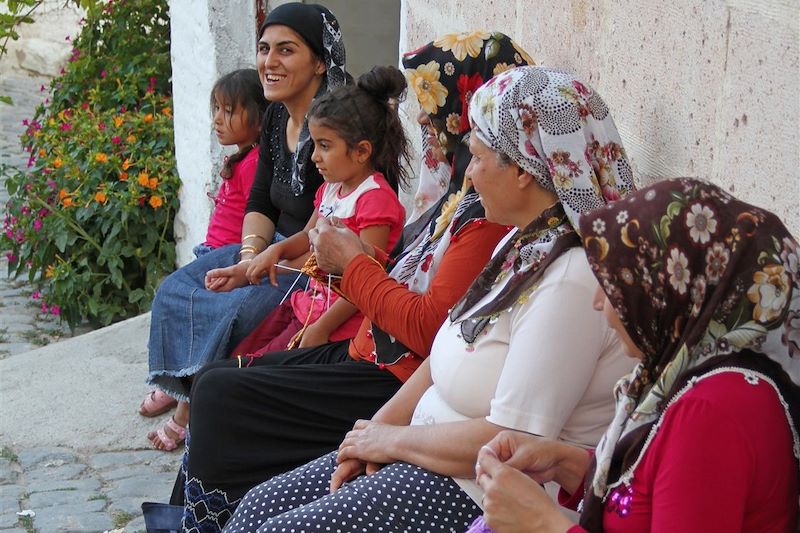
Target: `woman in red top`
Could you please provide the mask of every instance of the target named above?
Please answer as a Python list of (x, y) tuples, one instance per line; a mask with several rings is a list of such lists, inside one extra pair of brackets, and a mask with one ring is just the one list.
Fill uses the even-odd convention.
[[(607, 208), (586, 214), (581, 221), (584, 245), (594, 272), (602, 286), (594, 307), (604, 309), (611, 325), (618, 329), (641, 364), (616, 386), (617, 413), (593, 456), (566, 444), (511, 432), (502, 433), (482, 449), (477, 466), (479, 481), (487, 492), (483, 503), (486, 523), (496, 531), (624, 532), (793, 531), (797, 528), (800, 445), (797, 431), (800, 426), (800, 259), (797, 242), (773, 214), (740, 201), (708, 182), (682, 179), (661, 182)], [(562, 486), (565, 506), (583, 500), (580, 526), (572, 526), (536, 483), (554, 480)], [(474, 524), (471, 531), (484, 531), (486, 525)]]

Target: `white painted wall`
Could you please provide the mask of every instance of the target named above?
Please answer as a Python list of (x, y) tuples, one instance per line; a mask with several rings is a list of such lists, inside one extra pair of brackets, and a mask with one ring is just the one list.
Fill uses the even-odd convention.
[(213, 132), (209, 103), (210, 92), (216, 80), (230, 70), (255, 66), (255, 3), (251, 0), (170, 0), (172, 78), (174, 101), (175, 149), (178, 173), (183, 184), (179, 196), (181, 206), (175, 221), (178, 264), (183, 265), (193, 260), (192, 248), (204, 240), (212, 204), (206, 193), (216, 191), (220, 183), (219, 170), (224, 153)]
[(796, 236), (800, 234), (800, 96), (800, 68), (798, 46), (800, 39), (800, 0), (723, 0), (655, 2), (640, 0), (518, 0), (403, 0), (400, 49), (411, 50), (443, 33), (479, 29), (504, 31), (516, 40), (542, 65), (571, 69), (590, 82), (608, 102), (637, 175), (646, 184), (665, 177), (690, 176), (706, 178), (725, 187), (744, 200), (777, 212)]

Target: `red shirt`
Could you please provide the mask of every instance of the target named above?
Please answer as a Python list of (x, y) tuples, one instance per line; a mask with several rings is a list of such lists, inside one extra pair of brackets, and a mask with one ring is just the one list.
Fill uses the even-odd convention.
[[(502, 237), (508, 233), (508, 227), (478, 220), (466, 224), (459, 230), (446, 251), (427, 291), (422, 294), (411, 292), (404, 286), (388, 276), (381, 267), (365, 255), (356, 257), (348, 266), (343, 275), (341, 286), (344, 293), (348, 295), (353, 303), (384, 330), (394, 336), (413, 352), (413, 357), (402, 358), (398, 363), (385, 367), (404, 383), (428, 355), (435, 335), (443, 322), (449, 309), (462, 297), (477, 275), (488, 262), (495, 247)], [(349, 353), (354, 359), (373, 360), (371, 354), (376, 345), (368, 333), (371, 324), (365, 317), (356, 336), (350, 343)], [(377, 258), (382, 262), (386, 260), (385, 255)]]
[(214, 199), (215, 207), (208, 227), (205, 244), (214, 248), (240, 242), (243, 222), (247, 200), (253, 183), (258, 162), (259, 152), (257, 148), (253, 148), (244, 158), (233, 166), (231, 177), (222, 181), (217, 195)]
[[(798, 467), (792, 452), (793, 443), (785, 412), (773, 387), (762, 380), (754, 385), (747, 382), (740, 372), (727, 372), (701, 380), (668, 408), (661, 426), (634, 473), (632, 484), (633, 497), (629, 515), (624, 517), (606, 508), (603, 520), (605, 533), (644, 532), (698, 532), (787, 532), (795, 530), (798, 514)], [(568, 533), (583, 532), (582, 528), (575, 526)]]

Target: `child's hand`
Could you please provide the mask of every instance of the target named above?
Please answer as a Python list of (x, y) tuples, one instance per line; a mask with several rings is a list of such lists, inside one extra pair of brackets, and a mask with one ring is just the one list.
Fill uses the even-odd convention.
[(277, 273), (275, 265), (281, 258), (281, 253), (280, 248), (276, 243), (269, 246), (250, 261), (246, 273), (246, 277), (249, 282), (254, 285), (260, 284), (262, 278), (265, 274), (269, 275), (270, 281), (273, 286), (277, 286)]
[(241, 263), (227, 267), (214, 269), (207, 272), (205, 278), (205, 289), (216, 292), (227, 292), (240, 287), (246, 286), (248, 283), (246, 276), (248, 263)]

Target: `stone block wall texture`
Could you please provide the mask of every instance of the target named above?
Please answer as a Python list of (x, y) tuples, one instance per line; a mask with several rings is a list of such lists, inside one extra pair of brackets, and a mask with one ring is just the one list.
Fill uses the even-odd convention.
[(800, 0), (723, 0), (656, 2), (641, 0), (474, 0), (403, 0), (400, 48), (408, 51), (444, 33), (480, 29), (501, 31), (515, 38), (539, 64), (572, 70), (588, 81), (605, 99), (618, 126), (635, 171), (643, 185), (666, 177), (693, 176), (711, 180), (748, 202), (772, 210), (782, 218), (793, 235), (800, 236), (800, 63), (798, 59), (800, 36)]

